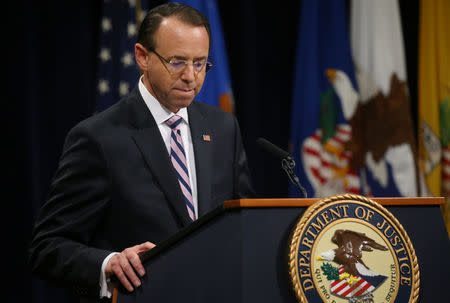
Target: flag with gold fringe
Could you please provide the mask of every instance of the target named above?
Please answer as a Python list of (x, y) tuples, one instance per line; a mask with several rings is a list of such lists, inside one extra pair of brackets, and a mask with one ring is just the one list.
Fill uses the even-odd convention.
[(443, 208), (447, 229), (450, 235), (450, 56), (450, 0), (422, 0), (420, 8), (419, 66), (419, 126), (418, 124), (420, 166), (424, 174), (427, 189), (432, 196), (446, 196), (446, 203)]

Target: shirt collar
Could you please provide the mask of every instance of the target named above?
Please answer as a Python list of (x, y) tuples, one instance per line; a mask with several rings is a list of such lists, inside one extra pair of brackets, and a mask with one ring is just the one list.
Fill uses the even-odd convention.
[[(145, 103), (149, 109), (155, 120), (156, 124), (163, 124), (168, 119), (175, 115), (174, 113), (169, 110), (163, 105), (149, 92), (145, 86), (142, 81), (142, 75), (139, 81), (138, 87), (140, 93), (143, 98)], [(189, 124), (187, 108), (182, 108), (175, 114), (181, 116), (185, 123)]]

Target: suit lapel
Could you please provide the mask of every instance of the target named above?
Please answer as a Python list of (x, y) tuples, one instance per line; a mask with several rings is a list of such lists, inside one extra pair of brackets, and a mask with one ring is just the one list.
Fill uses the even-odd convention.
[(168, 200), (179, 217), (184, 226), (192, 222), (188, 214), (182, 193), (178, 181), (175, 170), (172, 165), (166, 148), (158, 127), (154, 119), (136, 88), (131, 95), (130, 104), (132, 108), (131, 113), (132, 114), (131, 121), (135, 125), (136, 129), (132, 131), (132, 136), (136, 144), (140, 150), (146, 162)]
[[(215, 139), (204, 115), (200, 111), (195, 101), (188, 107), (189, 121), (194, 151), (197, 182), (198, 212), (200, 216), (211, 210), (211, 188), (212, 146)], [(209, 140), (204, 137), (210, 135)]]

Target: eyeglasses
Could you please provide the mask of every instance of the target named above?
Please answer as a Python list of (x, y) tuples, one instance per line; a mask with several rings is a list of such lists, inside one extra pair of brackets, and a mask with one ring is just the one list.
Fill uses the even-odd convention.
[(190, 64), (192, 64), (194, 72), (196, 75), (202, 71), (204, 67), (207, 73), (214, 64), (206, 59), (201, 59), (197, 61), (193, 61), (191, 62), (187, 60), (174, 58), (167, 59), (162, 56), (153, 49), (150, 49), (150, 51), (156, 54), (163, 63), (166, 68), (170, 74), (176, 74), (180, 73), (185, 70), (186, 67)]

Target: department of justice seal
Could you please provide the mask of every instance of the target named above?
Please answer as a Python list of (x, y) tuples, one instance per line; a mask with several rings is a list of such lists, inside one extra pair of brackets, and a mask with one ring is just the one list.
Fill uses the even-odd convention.
[(357, 195), (345, 194), (322, 199), (309, 207), (293, 229), (289, 242), (288, 253), (288, 267), (293, 289), (299, 302), (363, 303), (417, 302), (420, 280), (418, 262), (413, 246), (406, 232), (399, 222), (389, 211), (379, 204), (367, 198)]

